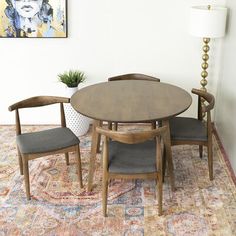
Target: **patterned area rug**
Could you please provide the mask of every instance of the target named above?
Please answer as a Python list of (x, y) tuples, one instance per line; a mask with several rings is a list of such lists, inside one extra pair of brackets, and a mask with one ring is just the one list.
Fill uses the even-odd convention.
[[(102, 215), (101, 202), (101, 175), (100, 154), (97, 155), (96, 169), (94, 181), (95, 187), (91, 193), (86, 193), (86, 188), (79, 189), (74, 157), (72, 153), (70, 160), (70, 166), (66, 166), (63, 155), (45, 157), (30, 161), (30, 177), (32, 200), (28, 201), (26, 199), (23, 178), (19, 172), (17, 154), (15, 146), (15, 126), (0, 126), (0, 236), (7, 235), (105, 235), (187, 235), (191, 236), (218, 235), (236, 235), (236, 188), (231, 178), (215, 135), (213, 140), (214, 146), (214, 181), (209, 182), (206, 151), (202, 160), (198, 157), (198, 146), (177, 146), (172, 148), (175, 170), (176, 185), (177, 189), (173, 194), (167, 178), (164, 184), (163, 199), (163, 216), (157, 216), (158, 205), (155, 193), (155, 181), (126, 181), (116, 180), (111, 182), (109, 188), (108, 215), (105, 219)], [(81, 137), (81, 146), (83, 177), (84, 184), (87, 184), (91, 133)], [(25, 126), (22, 132), (43, 129), (48, 127)], [(141, 126), (132, 126), (128, 129), (139, 129)]]

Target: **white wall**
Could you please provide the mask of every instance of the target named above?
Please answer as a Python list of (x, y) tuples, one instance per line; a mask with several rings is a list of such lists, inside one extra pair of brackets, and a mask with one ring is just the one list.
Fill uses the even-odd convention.
[[(64, 95), (64, 86), (57, 82), (57, 74), (69, 69), (81, 69), (87, 74), (87, 85), (107, 80), (107, 77), (123, 73), (140, 72), (159, 77), (162, 81), (171, 83), (182, 87), (189, 91), (194, 87), (199, 87), (201, 68), (201, 51), (202, 43), (200, 39), (190, 36), (188, 32), (189, 6), (197, 4), (206, 4), (210, 3), (221, 4), (226, 1), (197, 0), (193, 1), (179, 0), (96, 0), (68, 0), (69, 25), (69, 37), (65, 39), (0, 39), (0, 57), (1, 79), (0, 94), (1, 98), (0, 109), (0, 124), (14, 124), (14, 115), (7, 111), (7, 107), (18, 100), (37, 95)], [(220, 40), (211, 41), (210, 69), (208, 89), (215, 93), (218, 77), (219, 62), (221, 51), (221, 45)], [(43, 116), (41, 112), (24, 114), (23, 123), (59, 123), (58, 114), (53, 111)], [(195, 99), (193, 106), (187, 111), (185, 115), (195, 115)]]
[(215, 123), (220, 137), (224, 147), (227, 153), (235, 173), (236, 173), (236, 110), (236, 91), (235, 93), (236, 85), (236, 72), (235, 68), (236, 38), (236, 29), (235, 25), (236, 19), (236, 1), (227, 0), (227, 5), (230, 9), (229, 13), (228, 24), (228, 31), (223, 43), (223, 55), (221, 67), (221, 74), (218, 87), (216, 104)]

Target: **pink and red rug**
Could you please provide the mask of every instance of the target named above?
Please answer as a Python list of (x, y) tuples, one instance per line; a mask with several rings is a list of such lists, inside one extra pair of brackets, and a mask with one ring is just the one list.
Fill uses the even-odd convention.
[[(0, 126), (0, 235), (46, 235), (50, 236), (61, 235), (166, 235), (202, 236), (207, 235), (236, 235), (236, 189), (216, 138), (214, 135), (214, 181), (209, 181), (206, 152), (203, 159), (199, 159), (197, 146), (184, 146), (172, 147), (175, 170), (176, 185), (177, 189), (174, 193), (170, 190), (168, 178), (165, 182), (163, 196), (163, 217), (157, 214), (158, 204), (155, 195), (155, 181), (124, 181), (118, 180), (112, 181), (109, 187), (108, 218), (103, 218), (101, 208), (101, 175), (100, 154), (97, 155), (96, 170), (94, 181), (95, 187), (91, 193), (86, 193), (86, 187), (82, 189), (79, 188), (74, 158), (72, 154), (70, 160), (70, 167), (66, 166), (63, 155), (44, 157), (30, 162), (30, 176), (32, 200), (26, 201), (23, 177), (19, 172), (17, 154), (15, 146), (15, 128), (11, 126)], [(90, 132), (81, 138), (81, 152), (82, 158), (83, 180), (86, 186), (88, 174), (88, 164), (90, 148)], [(24, 126), (26, 132), (49, 127)], [(133, 126), (132, 130), (138, 128)]]

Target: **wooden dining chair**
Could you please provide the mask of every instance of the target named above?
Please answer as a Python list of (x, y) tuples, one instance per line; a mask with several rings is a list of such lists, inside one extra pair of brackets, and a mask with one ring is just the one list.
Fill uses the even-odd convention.
[[(78, 175), (81, 189), (83, 187), (81, 167), (80, 150), (79, 144), (80, 142), (79, 138), (68, 128), (66, 126), (65, 116), (63, 103), (69, 103), (70, 99), (65, 97), (43, 96), (38, 96), (26, 99), (9, 106), (9, 111), (15, 111), (16, 127), (16, 140), (17, 146), (20, 171), (21, 174), (24, 174), (25, 186), (27, 198), (29, 200), (31, 199), (30, 192), (29, 170), (28, 165), (29, 160), (32, 160), (44, 156), (61, 153), (65, 153), (66, 164), (69, 165), (69, 152), (75, 152), (78, 171)], [(29, 108), (43, 106), (54, 104), (60, 103), (61, 119), (61, 127), (49, 129), (41, 131), (28, 133), (21, 133), (21, 125), (20, 121), (19, 110), (25, 108)]]
[(168, 145), (168, 141), (166, 133), (167, 129), (165, 125), (163, 127), (156, 129), (145, 131), (127, 131), (123, 132), (108, 130), (99, 127), (95, 128), (97, 132), (104, 136), (103, 151), (103, 176), (102, 193), (103, 215), (107, 217), (107, 203), (108, 181), (111, 179), (119, 178), (124, 179), (154, 179), (157, 181), (158, 209), (159, 216), (162, 214), (162, 148), (161, 141), (164, 145)]
[[(211, 115), (211, 111), (214, 107), (215, 100), (213, 95), (207, 92), (201, 91), (203, 90), (192, 89), (192, 93), (198, 95), (198, 118), (182, 117), (176, 117), (171, 119), (170, 122), (171, 141), (171, 145), (199, 145), (199, 154), (202, 159), (203, 146), (206, 146), (208, 151), (207, 156), (208, 154), (208, 162), (209, 176), (210, 180), (213, 180), (213, 168), (212, 145), (212, 132)], [(204, 121), (203, 116), (204, 113), (206, 113), (206, 122)], [(202, 106), (202, 98), (206, 102)]]
[[(150, 76), (143, 74), (135, 73), (131, 73), (129, 74), (125, 74), (112, 77), (108, 78), (108, 81), (112, 81), (127, 80), (144, 80), (149, 81), (160, 82), (160, 79), (155, 77)], [(156, 127), (156, 123), (154, 120), (152, 123), (151, 121), (152, 128), (155, 129)], [(116, 122), (114, 122), (114, 130), (117, 130), (118, 126), (118, 123)], [(112, 129), (112, 122), (108, 122), (108, 125), (109, 129)], [(148, 123), (150, 123), (149, 121)]]

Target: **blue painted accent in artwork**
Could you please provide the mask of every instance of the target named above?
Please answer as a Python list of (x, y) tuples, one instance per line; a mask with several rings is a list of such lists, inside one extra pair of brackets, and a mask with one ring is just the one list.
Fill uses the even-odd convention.
[(54, 33), (54, 30), (51, 26), (50, 28), (50, 23), (48, 20), (47, 25), (48, 29), (43, 35), (43, 37), (53, 37)]
[(57, 11), (57, 13), (56, 17), (58, 22), (62, 22), (63, 20), (63, 14), (64, 16), (63, 12), (63, 10), (62, 12), (59, 8)]

